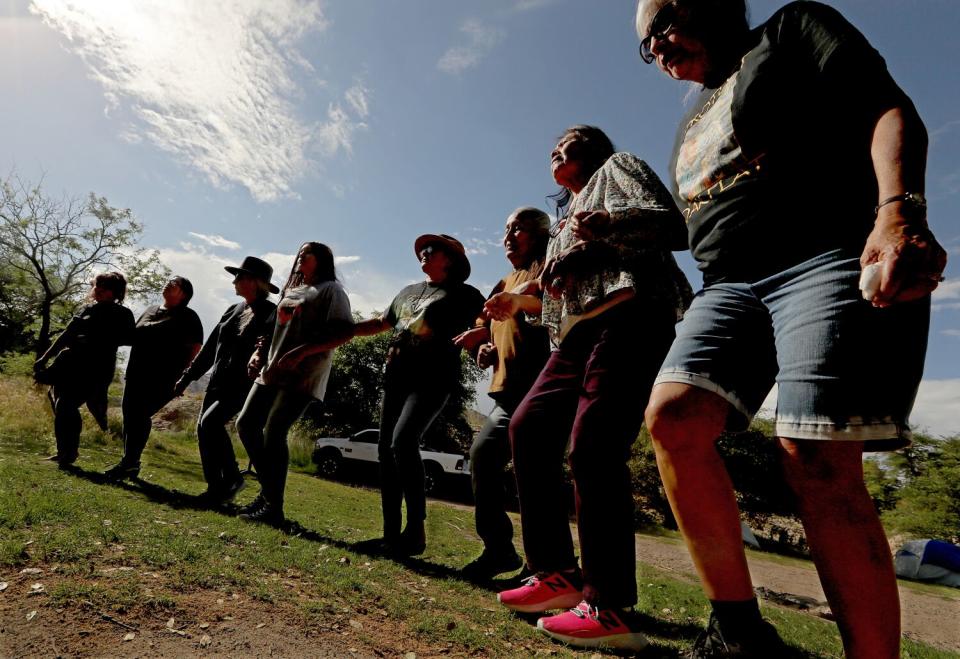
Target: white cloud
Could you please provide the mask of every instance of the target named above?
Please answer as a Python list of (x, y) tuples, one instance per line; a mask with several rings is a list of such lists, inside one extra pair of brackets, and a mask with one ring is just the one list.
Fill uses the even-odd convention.
[(960, 279), (955, 279), (951, 278), (938, 286), (933, 292), (931, 297), (932, 301), (932, 310), (936, 311), (955, 310), (960, 309)]
[(918, 430), (936, 436), (951, 436), (960, 434), (960, 417), (957, 413), (960, 408), (960, 379), (945, 379), (941, 380), (925, 380), (921, 382), (916, 402), (911, 417), (911, 425)]
[(214, 247), (220, 247), (232, 250), (238, 250), (242, 246), (237, 242), (233, 241), (219, 235), (205, 234), (194, 232), (189, 232), (190, 235), (201, 240)]
[[(960, 433), (960, 417), (956, 414), (960, 406), (960, 379), (945, 379), (941, 380), (925, 380), (921, 381), (915, 403), (910, 418), (910, 426), (918, 431), (935, 436), (950, 436)], [(777, 397), (777, 388), (775, 385), (761, 407), (760, 415), (772, 418), (775, 414)]]
[(328, 25), (318, 0), (206, 0), (197, 3), (190, 0), (90, 0), (80, 3), (69, 0), (33, 0), (31, 10), (68, 39), (68, 47), (80, 56), (103, 87), (110, 115), (116, 109), (128, 109), (137, 119), (117, 131), (129, 143), (145, 139), (199, 171), (215, 186), (243, 185), (258, 202), (294, 196), (293, 184), (317, 165), (307, 154), (318, 148), (325, 158), (350, 149), (353, 135), (369, 114), (368, 91), (359, 83), (346, 92), (344, 103), (332, 102), (325, 121), (313, 125), (298, 116), (295, 104), (302, 96), (294, 77), (295, 73), (313, 76), (313, 66), (295, 50), (295, 44), (307, 34), (322, 32)]
[(947, 329), (941, 331), (941, 334), (948, 336), (960, 338), (960, 329)]
[(443, 54), (436, 66), (443, 72), (456, 75), (479, 64), (482, 59), (491, 52), (494, 47), (503, 40), (506, 34), (504, 30), (496, 27), (486, 25), (477, 19), (468, 19), (459, 30), (467, 36), (468, 44), (452, 47)]
[(516, 0), (513, 8), (517, 11), (526, 11), (539, 9), (555, 3), (557, 0)]

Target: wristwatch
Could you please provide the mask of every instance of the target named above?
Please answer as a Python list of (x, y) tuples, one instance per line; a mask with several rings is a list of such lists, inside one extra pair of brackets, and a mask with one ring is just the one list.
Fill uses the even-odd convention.
[(879, 213), (879, 209), (886, 205), (900, 200), (925, 216), (927, 208), (927, 202), (925, 197), (922, 193), (906, 192), (901, 194), (895, 195), (885, 199), (878, 204), (874, 209), (875, 215)]

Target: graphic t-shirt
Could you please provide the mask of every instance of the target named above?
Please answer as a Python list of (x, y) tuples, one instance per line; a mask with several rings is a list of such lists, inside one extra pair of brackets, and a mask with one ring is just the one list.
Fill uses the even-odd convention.
[(125, 378), (128, 383), (135, 382), (153, 391), (170, 391), (191, 360), (193, 347), (203, 341), (202, 323), (196, 313), (188, 307), (180, 305), (172, 309), (156, 306), (149, 307), (140, 317), (137, 322)]
[(459, 373), (459, 348), (452, 343), (452, 338), (472, 326), (483, 307), (484, 297), (476, 288), (464, 283), (438, 284), (425, 282), (408, 285), (398, 293), (383, 316), (385, 322), (395, 328), (396, 332), (388, 358), (388, 372), (396, 374), (400, 368), (409, 373), (418, 372), (426, 377), (437, 378), (440, 382), (451, 378), (455, 379)]
[(328, 338), (331, 323), (353, 323), (349, 299), (341, 284), (335, 281), (329, 281), (313, 286), (305, 285), (288, 289), (276, 308), (276, 321), (267, 360), (258, 382), (304, 391), (319, 400), (323, 400), (332, 367), (334, 350), (316, 353), (302, 360), (293, 371), (280, 371), (276, 366), (278, 359), (291, 350), (301, 345), (320, 342)]
[(796, 2), (786, 5), (752, 33), (753, 47), (745, 54), (738, 69), (717, 88), (705, 88), (679, 127), (670, 166), (674, 194), (686, 220), (691, 249), (707, 284), (719, 281), (754, 281), (833, 249), (847, 249), (858, 256), (872, 225), (878, 189), (870, 156), (870, 143), (875, 122), (902, 94), (888, 73), (884, 61), (860, 33), (832, 8), (815, 2)]

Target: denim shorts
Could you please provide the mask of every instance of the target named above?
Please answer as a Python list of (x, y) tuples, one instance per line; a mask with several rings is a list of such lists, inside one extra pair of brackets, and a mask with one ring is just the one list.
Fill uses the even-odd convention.
[(727, 429), (745, 430), (775, 382), (778, 386), (776, 436), (792, 439), (865, 441), (865, 450), (889, 450), (910, 444), (908, 419), (922, 375), (930, 314), (930, 297), (878, 310), (862, 299), (858, 286), (860, 271), (859, 258), (838, 249), (816, 257), (784, 271), (752, 283), (720, 283), (707, 286), (697, 294), (677, 329), (677, 335), (655, 383), (685, 383), (716, 393), (732, 405)]

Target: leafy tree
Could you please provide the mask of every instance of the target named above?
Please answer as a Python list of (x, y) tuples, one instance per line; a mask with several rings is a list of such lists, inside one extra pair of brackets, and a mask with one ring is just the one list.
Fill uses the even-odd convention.
[(136, 247), (144, 226), (135, 219), (131, 210), (111, 207), (105, 198), (90, 194), (88, 198), (65, 197), (56, 199), (43, 192), (40, 184), (33, 186), (11, 174), (0, 186), (0, 259), (30, 286), (21, 290), (34, 292), (22, 308), (39, 317), (35, 346), (38, 355), (49, 345), (57, 305), (62, 305), (70, 311), (77, 305), (90, 277), (99, 269), (115, 268), (125, 273), (128, 281), (128, 295), (135, 296), (156, 291), (169, 275), (169, 270), (159, 262), (158, 254)]
[(918, 537), (931, 537), (960, 543), (960, 435), (945, 440), (934, 440), (930, 449), (925, 452), (926, 460), (920, 467), (914, 462), (915, 476), (905, 481), (899, 492), (896, 507), (883, 515), (884, 521), (891, 529)]

